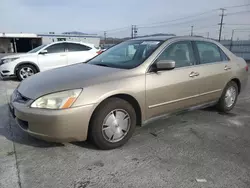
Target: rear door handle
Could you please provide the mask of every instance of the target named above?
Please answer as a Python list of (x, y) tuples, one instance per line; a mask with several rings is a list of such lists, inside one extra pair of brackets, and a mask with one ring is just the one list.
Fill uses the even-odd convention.
[(62, 54), (59, 56), (63, 56), (61, 57), (66, 56), (66, 54)]
[(232, 68), (227, 66), (226, 66), (225, 65), (224, 70), (230, 70)]
[(197, 72), (191, 72), (189, 75), (189, 77), (193, 77), (192, 78), (196, 76), (199, 76), (199, 73)]

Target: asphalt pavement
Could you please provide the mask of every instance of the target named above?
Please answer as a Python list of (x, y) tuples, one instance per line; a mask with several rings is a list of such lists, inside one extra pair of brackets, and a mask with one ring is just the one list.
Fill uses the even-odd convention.
[(240, 94), (237, 104), (232, 112), (228, 114), (219, 113), (212, 108), (194, 111), (157, 121), (143, 127), (138, 127), (134, 135), (127, 144), (120, 148), (108, 151), (99, 150), (87, 142), (59, 144), (46, 142), (36, 139), (21, 131), (9, 113), (7, 104), (10, 95), (19, 82), (14, 80), (0, 80), (0, 188), (76, 188), (105, 187), (109, 188), (116, 187), (141, 187), (190, 188), (250, 188), (250, 81), (246, 90)]

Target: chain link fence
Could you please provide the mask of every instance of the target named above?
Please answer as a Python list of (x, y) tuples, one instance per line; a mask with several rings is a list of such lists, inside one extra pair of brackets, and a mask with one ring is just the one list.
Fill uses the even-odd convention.
[(236, 55), (240, 57), (241, 57), (247, 61), (250, 61), (250, 40), (243, 40), (235, 41), (227, 40), (223, 40), (225, 41), (221, 41), (222, 46), (223, 45), (231, 51)]

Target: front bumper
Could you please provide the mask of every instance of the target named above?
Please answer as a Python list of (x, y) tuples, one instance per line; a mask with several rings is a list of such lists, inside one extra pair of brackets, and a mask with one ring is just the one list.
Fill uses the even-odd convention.
[(15, 76), (14, 69), (13, 67), (9, 65), (9, 63), (5, 64), (0, 65), (0, 74), (2, 78), (8, 77), (12, 77)]
[(62, 110), (55, 110), (37, 109), (28, 107), (23, 104), (15, 102), (10, 102), (10, 109), (18, 124), (22, 130), (33, 136), (43, 140), (55, 142), (61, 142), (84, 141), (87, 139), (88, 127), (89, 123), (93, 110), (93, 105), (84, 106), (71, 108)]

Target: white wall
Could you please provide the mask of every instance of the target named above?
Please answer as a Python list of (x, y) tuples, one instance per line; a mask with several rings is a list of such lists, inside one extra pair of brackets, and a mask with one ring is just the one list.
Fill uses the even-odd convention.
[(99, 46), (100, 44), (100, 38), (94, 37), (72, 37), (66, 36), (68, 37), (64, 37), (58, 36), (60, 37), (54, 36), (42, 36), (42, 43), (45, 44), (50, 44), (48, 43), (59, 41), (58, 38), (60, 39), (61, 38), (65, 39), (67, 41), (73, 41), (82, 42), (94, 44), (95, 46)]

